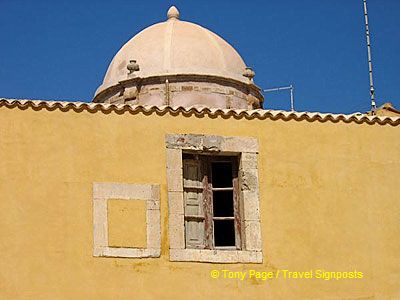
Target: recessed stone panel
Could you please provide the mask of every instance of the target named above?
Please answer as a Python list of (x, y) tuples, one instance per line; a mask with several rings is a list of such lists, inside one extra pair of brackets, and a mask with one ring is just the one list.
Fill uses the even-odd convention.
[(137, 200), (133, 201), (129, 200), (109, 199), (107, 204), (108, 224), (108, 247), (115, 247), (140, 248), (146, 248), (147, 244), (147, 232), (146, 213), (147, 209), (145, 200)]

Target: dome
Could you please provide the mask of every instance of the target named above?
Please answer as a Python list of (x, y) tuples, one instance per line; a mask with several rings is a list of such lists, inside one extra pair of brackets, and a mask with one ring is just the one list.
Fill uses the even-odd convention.
[(218, 77), (246, 84), (252, 83), (254, 72), (250, 72), (243, 60), (234, 48), (222, 38), (205, 28), (193, 23), (179, 20), (179, 10), (172, 6), (168, 11), (166, 21), (155, 24), (141, 31), (125, 44), (114, 57), (107, 71), (102, 84), (96, 91), (95, 102), (104, 102), (96, 101), (96, 97), (101, 93), (113, 87), (130, 78), (144, 78), (177, 75), (193, 75)]

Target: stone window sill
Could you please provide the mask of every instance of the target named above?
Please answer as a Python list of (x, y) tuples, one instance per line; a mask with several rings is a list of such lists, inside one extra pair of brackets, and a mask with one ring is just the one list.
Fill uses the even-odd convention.
[(170, 249), (170, 261), (195, 262), (224, 263), (262, 263), (262, 251), (231, 250), (223, 250), (189, 249)]

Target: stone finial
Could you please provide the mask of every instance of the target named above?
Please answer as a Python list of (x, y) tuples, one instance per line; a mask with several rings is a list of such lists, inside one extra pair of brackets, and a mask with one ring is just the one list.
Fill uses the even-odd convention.
[(250, 82), (253, 82), (253, 77), (254, 79), (255, 74), (254, 70), (250, 67), (246, 67), (242, 75), (247, 78), (248, 78)]
[(179, 19), (179, 15), (180, 15), (179, 11), (175, 6), (171, 6), (168, 11), (167, 14), (167, 18), (170, 19)]
[(138, 65), (136, 60), (130, 60), (130, 64), (129, 62), (127, 66), (128, 71), (128, 75), (130, 75), (136, 71), (139, 71), (140, 70), (139, 65)]

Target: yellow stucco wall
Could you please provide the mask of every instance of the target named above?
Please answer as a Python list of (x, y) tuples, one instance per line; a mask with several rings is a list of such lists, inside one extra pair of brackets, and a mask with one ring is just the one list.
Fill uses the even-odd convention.
[(146, 200), (135, 200), (109, 199), (107, 204), (108, 246), (113, 247), (147, 248), (147, 239)]
[[(357, 124), (284, 121), (211, 118), (207, 116), (201, 118), (166, 115), (129, 114), (49, 111), (41, 111), (0, 108), (0, 299), (264, 299), (400, 299), (400, 131), (398, 126)], [(260, 143), (259, 170), (264, 264), (219, 264), (168, 262), (168, 210), (166, 184), (164, 135), (168, 133), (188, 133), (256, 137)], [(132, 259), (93, 257), (92, 182), (149, 183), (161, 184), (161, 212), (162, 250), (160, 258)], [(362, 271), (365, 278), (354, 280), (252, 280), (211, 279), (209, 273), (213, 269), (237, 271), (273, 271), (279, 269), (298, 271), (321, 269), (332, 271)]]

